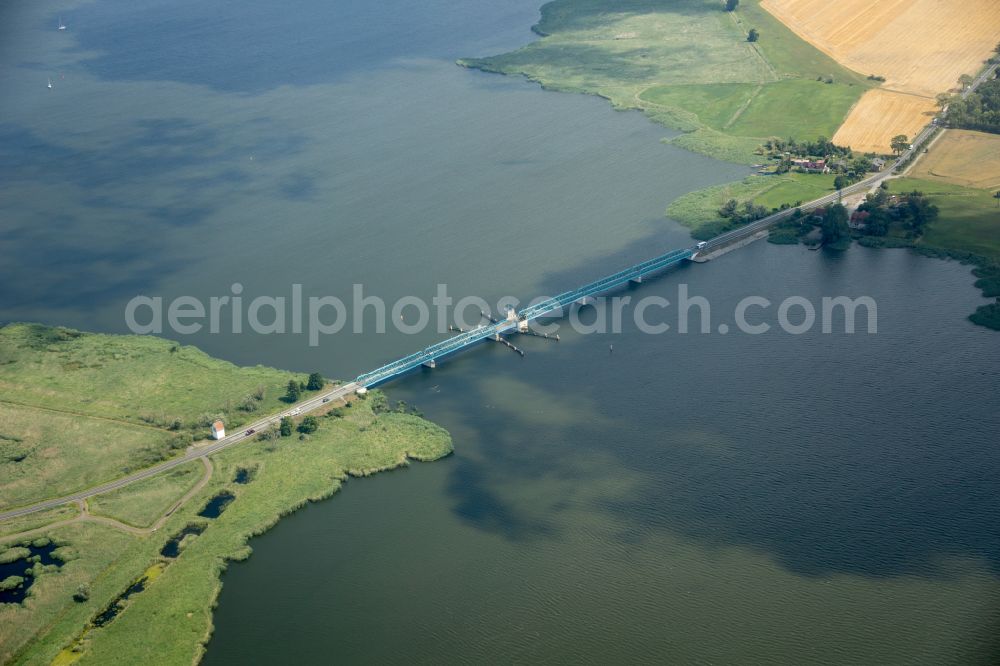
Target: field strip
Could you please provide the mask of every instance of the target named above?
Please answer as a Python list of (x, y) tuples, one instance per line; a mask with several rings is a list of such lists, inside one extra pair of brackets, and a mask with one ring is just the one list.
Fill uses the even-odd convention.
[[(770, 73), (773, 81), (779, 81), (780, 77), (775, 69), (770, 62), (756, 44), (748, 41), (750, 46)], [(742, 22), (735, 12), (727, 12), (738, 29), (741, 34), (748, 39), (748, 32), (744, 30)]]
[(924, 100), (934, 100), (935, 97), (917, 92), (894, 88), (893, 86), (884, 84), (875, 89), (899, 95), (904, 95)]
[(904, 94), (877, 88), (866, 92), (852, 109), (832, 139), (837, 145), (852, 147), (855, 151), (888, 154), (892, 137), (901, 134), (913, 137), (923, 130), (937, 110), (933, 101), (921, 96)]
[(725, 130), (729, 129), (749, 107), (763, 89), (763, 84), (755, 88), (746, 102), (739, 107), (734, 113), (732, 117), (724, 124), (722, 129)]
[(924, 160), (937, 143), (948, 133), (948, 129), (944, 129), (938, 133), (925, 148), (924, 152), (919, 153), (917, 157), (913, 160), (911, 162), (899, 176), (903, 177), (907, 176), (920, 162)]
[(33, 538), (44, 535), (53, 529), (59, 528), (79, 522), (83, 517), (82, 513), (74, 517), (58, 521), (24, 531), (7, 535), (0, 537), (0, 544), (15, 541), (22, 541), (28, 538)]
[(861, 74), (882, 76), (886, 83), (885, 89), (930, 97), (955, 87), (961, 74), (974, 74), (991, 54), (1000, 33), (1000, 4), (994, 0), (882, 0), (840, 0), (835, 3), (824, 0), (762, 0), (761, 6), (803, 39), (844, 66)]
[(156, 519), (152, 523), (145, 527), (136, 526), (110, 517), (103, 514), (92, 513), (86, 499), (82, 500), (83, 506), (82, 518), (109, 524), (129, 532), (137, 534), (148, 534), (159, 529), (173, 513), (182, 506), (207, 485), (213, 474), (214, 468), (208, 456), (202, 456), (198, 459), (202, 462), (204, 469), (203, 474), (196, 484), (191, 488), (180, 498), (174, 502)]
[(992, 195), (1000, 186), (1000, 135), (964, 130), (951, 129), (941, 133), (929, 148), (929, 152), (920, 156), (908, 172), (911, 177), (926, 180), (931, 180), (979, 190), (988, 190)]
[(54, 529), (80, 522), (91, 522), (103, 524), (136, 535), (148, 535), (158, 530), (175, 512), (208, 484), (214, 472), (214, 467), (207, 455), (200, 458), (204, 468), (204, 473), (197, 483), (175, 502), (158, 518), (150, 525), (146, 527), (138, 527), (104, 515), (91, 513), (86, 499), (73, 502), (80, 508), (80, 513), (74, 517), (58, 521), (24, 531), (0, 537), (0, 544), (13, 541), (22, 541), (27, 538), (32, 538), (43, 535)]
[(172, 431), (166, 429), (142, 423), (138, 423), (115, 418), (89, 414), (72, 410), (35, 405), (15, 401), (4, 398), (0, 398), (0, 403), (37, 410), (82, 417), (84, 418), (103, 421), (152, 430), (159, 433), (168, 433)]

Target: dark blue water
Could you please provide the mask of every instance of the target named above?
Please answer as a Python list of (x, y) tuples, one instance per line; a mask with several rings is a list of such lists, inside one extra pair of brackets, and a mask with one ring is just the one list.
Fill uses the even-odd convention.
[(234, 475), (233, 481), (238, 484), (245, 485), (253, 481), (257, 470), (253, 470), (245, 468), (239, 468)]
[(181, 543), (186, 536), (193, 535), (197, 536), (204, 532), (206, 526), (198, 524), (190, 524), (169, 539), (161, 549), (160, 554), (165, 557), (172, 558), (178, 557), (181, 551)]
[(227, 492), (222, 492), (212, 497), (198, 514), (199, 516), (209, 518), (218, 518), (235, 498), (235, 496)]
[(52, 542), (43, 546), (25, 545), (12, 545), (13, 548), (27, 548), (28, 553), (25, 557), (0, 565), (0, 582), (12, 577), (18, 577), (24, 579), (18, 586), (8, 589), (0, 590), (0, 604), (19, 604), (25, 600), (34, 582), (34, 577), (28, 571), (37, 564), (62, 566), (63, 561), (52, 556), (58, 546)]

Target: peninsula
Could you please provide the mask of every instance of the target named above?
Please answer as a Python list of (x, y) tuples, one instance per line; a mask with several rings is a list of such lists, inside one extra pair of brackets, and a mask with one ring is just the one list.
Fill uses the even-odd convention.
[[(6, 603), (0, 605), (0, 661), (28, 664), (75, 663), (187, 663), (197, 661), (212, 631), (211, 611), (221, 586), (219, 577), (228, 562), (249, 557), (247, 541), (305, 503), (331, 496), (350, 478), (449, 455), (453, 448), (448, 433), (401, 406), (392, 408), (379, 391), (330, 401), (309, 414), (301, 413), (213, 455), (194, 457), (168, 471), (89, 498), (0, 522), (0, 566), (17, 574), (5, 576), (0, 589)], [(102, 335), (31, 324), (9, 324), (0, 333), (0, 511), (80, 491), (211, 445), (210, 425), (219, 420), (235, 431), (267, 414), (295, 410), (287, 400), (292, 384), (302, 391), (305, 400), (330, 388), (309, 383), (317, 378), (263, 367), (243, 368), (210, 357), (192, 347), (153, 337)]]

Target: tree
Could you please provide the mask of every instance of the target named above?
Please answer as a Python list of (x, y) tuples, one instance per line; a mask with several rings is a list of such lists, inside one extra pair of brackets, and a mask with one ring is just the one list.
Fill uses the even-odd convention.
[(943, 109), (948, 106), (952, 98), (951, 94), (944, 92), (946, 93), (940, 93), (935, 97), (936, 104), (939, 108)]
[(995, 79), (984, 83), (964, 99), (956, 95), (949, 104), (947, 118), (950, 127), (1000, 133), (1000, 79)]
[(870, 212), (869, 216), (866, 221), (867, 225), (865, 229), (866, 233), (873, 236), (886, 236), (889, 230), (890, 220), (884, 208), (878, 208)]
[(1000, 208), (1000, 191), (999, 191), (994, 194), (994, 198), (997, 198), (998, 208)]
[(904, 214), (907, 221), (907, 225), (913, 232), (918, 234), (922, 232), (926, 224), (934, 220), (938, 215), (939, 211), (937, 207), (930, 203), (926, 196), (922, 193), (918, 191), (913, 191), (907, 197), (906, 203), (903, 209)]
[(289, 380), (287, 387), (287, 391), (284, 400), (287, 402), (292, 403), (297, 402), (301, 395), (301, 391), (300, 384), (294, 380)]
[(290, 436), (293, 431), (293, 423), (290, 417), (283, 417), (280, 422), (279, 430), (280, 436), (285, 437)]
[(310, 374), (306, 386), (307, 390), (313, 391), (322, 389), (325, 384), (325, 380), (321, 374), (316, 372)]
[(739, 0), (726, 0), (726, 11), (731, 12), (735, 11), (739, 5)]
[(257, 411), (258, 407), (258, 402), (252, 394), (244, 397), (238, 406), (238, 409), (245, 412), (250, 413)]
[(873, 171), (874, 167), (871, 159), (864, 156), (862, 156), (855, 159), (851, 162), (850, 169), (860, 177), (869, 172)]
[(748, 42), (757, 42), (760, 36), (759, 31), (755, 28), (750, 28), (747, 39)]
[(738, 208), (738, 203), (736, 199), (730, 199), (722, 206), (718, 212), (719, 215), (724, 218), (731, 218), (735, 216)]
[(82, 603), (87, 601), (90, 597), (90, 588), (88, 584), (82, 582), (77, 588), (73, 595), (73, 599), (75, 602)]
[(901, 134), (893, 137), (890, 144), (892, 151), (898, 155), (907, 150), (910, 144), (907, 135)]
[(964, 74), (959, 77), (959, 82), (963, 90), (971, 86), (975, 79), (970, 75)]
[(834, 182), (834, 186), (837, 191), (841, 190), (848, 186), (850, 182), (847, 176), (843, 175), (836, 175)]
[[(257, 433), (257, 441), (271, 441), (279, 439), (282, 435), (279, 427), (274, 425), (273, 425)], [(289, 434), (291, 434), (291, 429), (289, 426)]]
[(848, 215), (847, 210), (842, 204), (834, 204), (828, 208), (823, 217), (821, 225), (823, 242), (827, 244), (835, 243), (840, 240), (849, 236)]
[(311, 434), (318, 430), (319, 426), (318, 420), (313, 416), (306, 416), (299, 425), (297, 431), (303, 434)]

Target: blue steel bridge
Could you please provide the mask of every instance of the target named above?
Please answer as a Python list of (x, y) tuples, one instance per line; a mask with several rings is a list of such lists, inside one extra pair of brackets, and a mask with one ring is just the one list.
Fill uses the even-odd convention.
[(631, 282), (638, 282), (648, 275), (674, 266), (693, 257), (697, 253), (694, 247), (672, 251), (648, 260), (570, 291), (542, 301), (510, 315), (507, 319), (482, 325), (425, 348), (417, 352), (359, 376), (355, 381), (357, 385), (367, 388), (380, 384), (422, 366), (434, 367), (437, 360), (463, 350), (486, 339), (499, 339), (501, 334), (522, 330), (530, 321), (556, 312), (576, 302), (584, 302), (588, 298)]
[[(895, 173), (898, 167), (923, 150), (923, 144), (940, 129), (933, 123), (926, 126), (913, 140), (909, 148), (903, 152), (891, 166), (837, 192), (831, 193), (796, 208), (789, 208), (720, 235), (696, 247), (671, 251), (591, 283), (528, 307), (503, 320), (467, 331), (360, 376), (349, 387), (370, 387), (387, 381), (423, 365), (433, 367), (437, 360), (460, 351), (486, 339), (499, 339), (501, 334), (521, 330), (532, 320), (555, 312), (573, 303), (615, 288), (632, 281), (638, 282), (645, 276), (674, 266), (695, 256), (698, 252), (709, 253), (738, 241), (748, 238), (793, 215), (796, 210), (807, 211), (842, 201), (841, 197), (874, 189)], [(965, 99), (980, 85), (991, 78), (1000, 68), (1000, 64), (994, 64), (981, 73), (974, 83), (961, 94)]]
[[(693, 258), (699, 252), (710, 255), (742, 241), (755, 238), (770, 226), (788, 218), (797, 210), (808, 211), (840, 201), (842, 195), (861, 193), (879, 186), (886, 179), (892, 176), (900, 165), (908, 163), (913, 156), (923, 151), (923, 146), (940, 128), (931, 123), (914, 138), (910, 148), (903, 152), (892, 166), (838, 192), (826, 195), (803, 205), (778, 212), (737, 229), (726, 232), (696, 247), (672, 251), (511, 314), (507, 319), (464, 332), (360, 376), (353, 382), (337, 386), (333, 390), (313, 396), (297, 404), (296, 413), (320, 409), (332, 400), (344, 398), (357, 389), (371, 387), (392, 379), (423, 365), (433, 366), (437, 360), (460, 351), (488, 338), (499, 339), (502, 334), (525, 329), (528, 322), (553, 313), (573, 303), (615, 288)], [(0, 521), (10, 518), (56, 507), (71, 501), (77, 501), (122, 487), (199, 458), (205, 458), (227, 447), (252, 437), (257, 430), (276, 425), (285, 413), (269, 416), (249, 425), (247, 430), (242, 430), (210, 445), (190, 448), (187, 453), (115, 480), (72, 495), (47, 500), (28, 506), (0, 513)], [(982, 72), (977, 80), (961, 94), (964, 99), (984, 82), (991, 79), (1000, 65), (994, 64)]]

